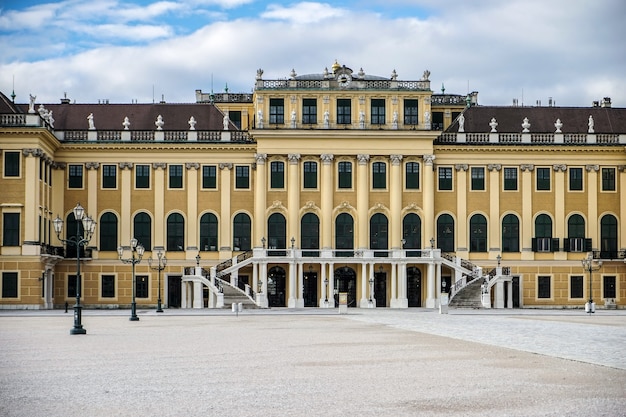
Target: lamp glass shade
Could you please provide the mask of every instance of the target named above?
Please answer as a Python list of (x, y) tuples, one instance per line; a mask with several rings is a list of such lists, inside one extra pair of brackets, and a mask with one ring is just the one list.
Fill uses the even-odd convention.
[(142, 244), (138, 244), (136, 248), (138, 254), (141, 258), (143, 256), (145, 249)]
[(83, 207), (79, 204), (81, 203), (77, 203), (77, 205), (73, 210), (74, 216), (77, 221), (82, 221), (85, 211)]
[(63, 227), (63, 221), (57, 214), (57, 216), (53, 221), (53, 223), (54, 229), (57, 235), (61, 234)]
[(119, 258), (121, 259), (123, 255), (123, 248), (122, 246), (118, 246), (117, 250)]

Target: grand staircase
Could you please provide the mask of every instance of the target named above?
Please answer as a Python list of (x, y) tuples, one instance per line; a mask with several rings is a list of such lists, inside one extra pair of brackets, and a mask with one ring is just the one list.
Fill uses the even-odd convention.
[(449, 304), (450, 308), (465, 308), (478, 309), (483, 307), (481, 299), (484, 278), (478, 278), (457, 291), (455, 295), (451, 300)]
[(220, 280), (218, 279), (220, 283), (219, 288), (223, 294), (224, 304), (223, 309), (230, 309), (233, 303), (242, 303), (244, 309), (254, 309), (259, 308), (255, 302), (239, 288), (231, 286), (229, 282)]

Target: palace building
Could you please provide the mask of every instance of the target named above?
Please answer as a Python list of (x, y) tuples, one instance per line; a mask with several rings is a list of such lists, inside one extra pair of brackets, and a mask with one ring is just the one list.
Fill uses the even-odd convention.
[[(394, 69), (388, 76), (373, 76), (336, 63), (319, 73), (268, 78), (258, 69), (253, 94), (195, 92), (196, 103), (75, 104), (65, 97), (60, 103), (15, 103), (2, 94), (0, 101), (1, 192), (0, 309), (49, 309), (74, 304), (78, 290), (85, 308), (127, 308), (135, 300), (140, 307), (197, 308), (220, 308), (238, 300), (251, 307), (334, 308), (340, 302), (356, 308), (437, 308), (449, 298), (452, 306), (482, 308), (583, 308), (592, 301), (597, 308), (626, 308), (626, 109), (612, 107), (609, 97), (586, 108), (546, 106), (480, 106), (477, 92), (462, 95), (432, 92), (429, 72), (402, 81)], [(77, 204), (96, 225), (75, 220)], [(134, 238), (146, 252), (129, 252)], [(138, 257), (134, 264), (121, 261), (124, 253)]]

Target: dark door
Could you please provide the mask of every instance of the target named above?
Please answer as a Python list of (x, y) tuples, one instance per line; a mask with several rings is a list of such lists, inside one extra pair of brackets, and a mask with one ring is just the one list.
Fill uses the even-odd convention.
[(304, 307), (316, 307), (318, 295), (317, 294), (317, 272), (309, 272), (304, 274), (303, 292), (304, 302)]
[(374, 297), (376, 301), (376, 307), (386, 307), (386, 272), (379, 272), (375, 273), (374, 284)]
[(441, 287), (441, 292), (450, 293), (451, 289), (452, 278), (449, 276), (445, 276), (440, 279), (442, 280)]
[(519, 277), (513, 277), (512, 280), (512, 290), (513, 304), (513, 308), (519, 308), (520, 306), (520, 298)]
[(182, 276), (168, 276), (168, 308), (181, 308), (181, 290)]
[(268, 303), (269, 307), (286, 307), (285, 296), (286, 289), (285, 270), (281, 267), (276, 266), (271, 268), (268, 272), (267, 293), (268, 291)]
[(422, 290), (421, 279), (421, 272), (418, 268), (414, 267), (408, 267), (406, 272), (407, 274), (407, 287), (408, 307), (421, 307), (421, 294)]
[(356, 272), (352, 268), (345, 266), (335, 270), (334, 277), (335, 283), (334, 292), (335, 306), (338, 307), (339, 303), (339, 293), (347, 292), (347, 301), (348, 307), (357, 307), (356, 292)]

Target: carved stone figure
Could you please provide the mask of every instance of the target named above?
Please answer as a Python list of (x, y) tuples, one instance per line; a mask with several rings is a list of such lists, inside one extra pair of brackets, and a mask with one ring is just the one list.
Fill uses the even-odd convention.
[(191, 116), (188, 122), (190, 129), (188, 130), (195, 130), (195, 126), (197, 123), (194, 117), (192, 116)]
[(52, 115), (53, 111), (49, 111), (47, 114), (47, 119), (48, 123), (52, 129), (53, 127), (54, 129), (54, 123), (55, 121)]
[(324, 128), (327, 129), (329, 128), (329, 113), (327, 109), (324, 113), (323, 117), (324, 123)]
[(590, 133), (590, 134), (594, 133), (594, 121), (592, 116), (590, 114), (588, 121), (588, 133)]
[(464, 125), (465, 119), (463, 114), (461, 113), (458, 118), (458, 133), (464, 133)]
[(29, 106), (28, 113), (30, 114), (34, 114), (35, 112), (34, 106), (35, 104), (36, 96), (34, 96), (31, 94), (29, 94)]
[(122, 124), (124, 126), (124, 130), (129, 130), (130, 122), (128, 117), (125, 117)]
[(558, 118), (554, 124), (556, 131), (555, 129), (555, 133), (562, 133), (561, 129), (563, 125), (559, 118)]
[(529, 133), (529, 129), (531, 125), (527, 117), (526, 116), (523, 120), (522, 127), (523, 128), (522, 133)]
[(229, 126), (230, 120), (229, 122), (229, 117), (228, 113), (225, 113), (223, 119), (223, 130), (229, 130)]
[(258, 122), (258, 128), (262, 129), (263, 127), (263, 112), (262, 110), (258, 110), (257, 114)]
[(159, 131), (163, 130), (164, 122), (164, 121), (161, 115), (159, 115), (158, 114), (157, 119), (155, 122), (156, 127), (157, 125), (157, 130)]
[(497, 133), (496, 127), (497, 129), (498, 124), (495, 118), (496, 117), (493, 117), (490, 122), (489, 125), (491, 128), (491, 133)]
[(91, 113), (87, 116), (88, 124), (88, 129), (91, 130), (96, 130), (95, 126), (93, 113)]

